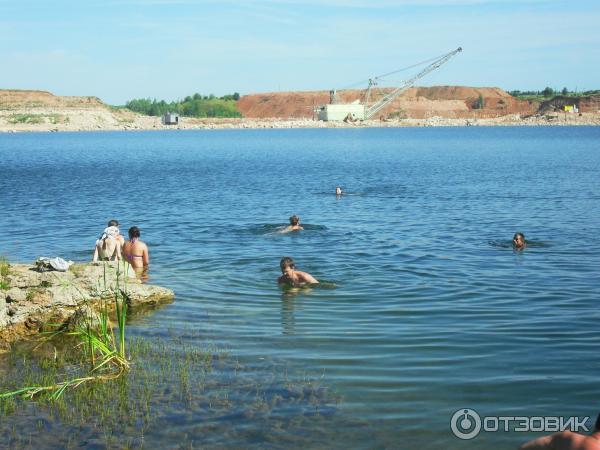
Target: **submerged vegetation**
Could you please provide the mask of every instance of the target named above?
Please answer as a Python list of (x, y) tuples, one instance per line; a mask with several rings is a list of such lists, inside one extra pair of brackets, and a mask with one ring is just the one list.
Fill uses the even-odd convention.
[(197, 93), (192, 96), (187, 96), (182, 100), (170, 102), (148, 98), (146, 99), (134, 99), (127, 102), (125, 106), (132, 111), (151, 116), (161, 116), (168, 112), (178, 113), (183, 116), (203, 118), (225, 117), (227, 118), (242, 117), (238, 109), (236, 103), (240, 96), (237, 92), (233, 94), (217, 97), (213, 95), (203, 96)]
[[(305, 374), (290, 375), (285, 369), (269, 361), (242, 363), (227, 351), (203, 339), (195, 330), (171, 330), (163, 334), (128, 338), (127, 343), (132, 366), (124, 375), (114, 379), (85, 383), (61, 397), (39, 396), (37, 402), (29, 402), (13, 396), (0, 399), (0, 430), (9, 448), (79, 448), (94, 444), (93, 448), (200, 448), (252, 441), (272, 442), (275, 438), (279, 445), (314, 438), (315, 428), (326, 432), (337, 410), (338, 397), (329, 393), (322, 384), (322, 376), (312, 377)], [(51, 385), (70, 371), (71, 366), (87, 359), (61, 350), (71, 347), (70, 339), (45, 343), (35, 351), (22, 347), (9, 354), (5, 364), (0, 366), (3, 387), (23, 383)], [(27, 433), (18, 433), (19, 426), (27, 426)]]

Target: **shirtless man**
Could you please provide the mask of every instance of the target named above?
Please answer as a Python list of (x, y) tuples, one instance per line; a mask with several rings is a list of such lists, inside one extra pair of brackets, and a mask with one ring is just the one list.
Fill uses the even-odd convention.
[(304, 229), (300, 224), (300, 218), (296, 215), (294, 215), (289, 218), (290, 225), (283, 230), (285, 232), (302, 230)]
[(565, 431), (542, 437), (523, 444), (519, 450), (600, 450), (600, 414), (599, 414), (592, 434), (588, 436), (583, 435), (569, 431)]
[(308, 273), (296, 270), (294, 260), (290, 257), (283, 257), (280, 262), (281, 271), (283, 275), (278, 278), (278, 284), (285, 284), (294, 287), (300, 287), (309, 284), (319, 284), (318, 280)]
[(124, 237), (121, 235), (118, 226), (119, 228), (119, 223), (117, 220), (113, 219), (109, 221), (107, 226), (109, 227), (113, 226), (117, 228), (117, 234), (116, 238), (119, 242), (122, 248), (123, 244), (124, 246), (125, 241)]
[(99, 239), (96, 242), (93, 257), (93, 262), (97, 262), (98, 260), (105, 261), (116, 260), (117, 262), (120, 258), (121, 252), (121, 244), (118, 238), (119, 234), (118, 227), (109, 225), (103, 232)]

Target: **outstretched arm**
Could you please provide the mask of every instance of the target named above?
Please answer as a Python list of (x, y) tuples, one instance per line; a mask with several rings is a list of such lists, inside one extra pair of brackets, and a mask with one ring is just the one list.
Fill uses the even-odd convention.
[(115, 249), (113, 255), (115, 255), (115, 260), (118, 261), (121, 259), (121, 251), (122, 253), (121, 244), (120, 242), (117, 238)]

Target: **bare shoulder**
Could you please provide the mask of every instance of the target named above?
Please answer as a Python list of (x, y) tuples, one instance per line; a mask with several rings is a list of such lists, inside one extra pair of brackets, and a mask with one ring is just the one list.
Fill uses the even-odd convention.
[(600, 450), (600, 441), (589, 436), (587, 436), (566, 430), (565, 431), (559, 432), (552, 435), (552, 449), (568, 449), (591, 450)]
[(306, 272), (301, 272), (297, 271), (296, 273), (302, 277), (302, 281), (305, 282), (313, 284), (317, 284), (319, 283), (317, 279), (315, 278), (310, 274)]

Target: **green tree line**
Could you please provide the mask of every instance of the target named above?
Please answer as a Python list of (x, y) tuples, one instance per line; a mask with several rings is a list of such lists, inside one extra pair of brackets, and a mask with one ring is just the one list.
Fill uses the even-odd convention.
[(203, 118), (220, 117), (241, 117), (236, 102), (240, 99), (240, 94), (236, 92), (234, 94), (226, 95), (219, 97), (213, 95), (203, 96), (198, 93), (191, 96), (187, 96), (182, 100), (169, 102), (149, 98), (143, 99), (133, 99), (127, 102), (125, 106), (132, 111), (151, 116), (161, 116), (168, 112), (178, 113), (182, 116)]
[(542, 90), (538, 91), (531, 91), (533, 90), (526, 91), (516, 90), (508, 91), (509, 94), (515, 97), (520, 98), (551, 98), (559, 95), (564, 97), (567, 96), (584, 96), (595, 95), (599, 93), (600, 91), (594, 90), (579, 92), (571, 91), (565, 87), (561, 90), (556, 90), (550, 87), (546, 87)]

